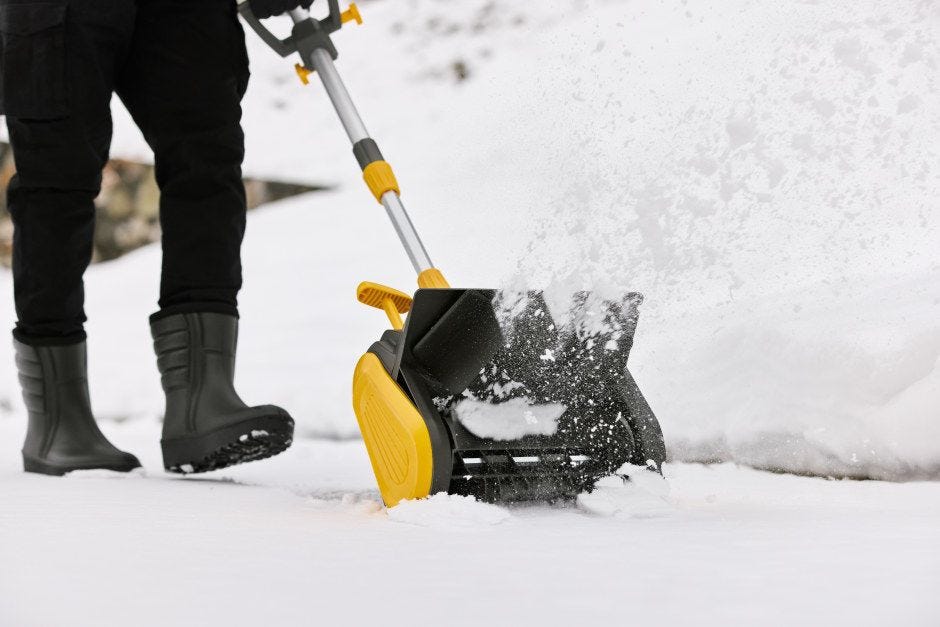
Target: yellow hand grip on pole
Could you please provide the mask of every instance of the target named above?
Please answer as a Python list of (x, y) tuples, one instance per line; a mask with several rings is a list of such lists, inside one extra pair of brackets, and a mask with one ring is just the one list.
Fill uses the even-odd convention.
[(403, 327), (403, 321), (400, 315), (410, 311), (412, 303), (410, 296), (387, 286), (371, 282), (361, 282), (357, 289), (357, 299), (364, 304), (381, 309), (385, 312), (393, 328), (400, 331)]

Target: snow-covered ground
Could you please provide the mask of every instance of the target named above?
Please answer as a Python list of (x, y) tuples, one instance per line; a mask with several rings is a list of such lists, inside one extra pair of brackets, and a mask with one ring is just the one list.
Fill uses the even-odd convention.
[[(21, 475), (18, 452), (25, 420), (8, 344), (0, 341), (0, 624), (365, 623), (633, 623), (931, 625), (940, 623), (940, 482), (854, 482), (764, 473), (744, 466), (824, 476), (903, 480), (940, 479), (940, 6), (931, 1), (851, 2), (552, 0), (528, 4), (502, 0), (376, 0), (360, 4), (367, 24), (338, 34), (341, 71), (403, 185), (405, 200), (437, 263), (457, 285), (535, 285), (559, 296), (587, 286), (607, 295), (635, 289), (646, 294), (630, 366), (662, 423), (671, 457), (668, 500), (620, 501), (615, 485), (586, 506), (623, 513), (611, 518), (572, 507), (493, 508), (442, 497), (385, 513), (379, 502), (349, 404), (354, 361), (384, 327), (384, 315), (355, 303), (354, 287), (365, 278), (409, 289), (414, 277), (381, 210), (362, 187), (341, 131), (320, 88), (299, 86), (291, 68), (250, 37), (254, 78), (245, 106), (249, 174), (335, 187), (264, 207), (251, 215), (246, 243), (238, 385), (248, 402), (279, 402), (295, 415), (301, 439), (282, 457), (197, 479), (163, 476), (157, 445), (162, 398), (146, 320), (156, 302), (160, 252), (155, 246), (89, 270), (87, 284), (93, 405), (106, 430), (145, 461), (147, 477), (77, 476), (59, 480)], [(115, 155), (150, 158), (139, 137), (117, 108)], [(0, 330), (13, 325), (10, 275), (0, 270)]]
[[(140, 453), (148, 474), (124, 477), (90, 473), (61, 479), (22, 475), (14, 458), (0, 457), (0, 624), (29, 627), (43, 625), (354, 625), (523, 624), (673, 625), (704, 624), (930, 626), (940, 622), (940, 484), (837, 481), (771, 474), (731, 465), (667, 464), (671, 494), (657, 508), (630, 499), (617, 517), (591, 514), (572, 506), (498, 508), (444, 496), (386, 511), (380, 507), (362, 443), (301, 440), (286, 454), (265, 462), (182, 480), (161, 473), (156, 423), (139, 423), (105, 426), (113, 440)], [(19, 435), (5, 420), (0, 428), (4, 441)]]

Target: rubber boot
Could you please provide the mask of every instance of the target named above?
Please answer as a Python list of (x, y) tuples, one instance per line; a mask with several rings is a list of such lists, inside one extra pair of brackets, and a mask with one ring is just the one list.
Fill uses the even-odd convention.
[(61, 346), (32, 346), (14, 340), (17, 367), (25, 404), (28, 411), (28, 425), (26, 438), (22, 451), (25, 471), (60, 476), (73, 470), (103, 469), (124, 472), (140, 467), (140, 463), (134, 455), (121, 451), (110, 443), (100, 430), (91, 411), (87, 377), (87, 355), (85, 342)]
[(218, 313), (184, 313), (162, 317), (158, 315), (151, 320), (151, 329), (159, 368), (166, 397), (166, 410), (161, 443), (165, 468), (171, 472), (198, 473), (273, 456), (287, 449), (292, 442), (294, 423), (287, 411), (272, 405), (248, 407), (237, 394), (233, 385), (238, 326), (238, 319), (234, 316)]

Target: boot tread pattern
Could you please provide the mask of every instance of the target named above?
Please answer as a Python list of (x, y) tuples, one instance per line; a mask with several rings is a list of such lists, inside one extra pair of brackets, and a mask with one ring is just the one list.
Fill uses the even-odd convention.
[(182, 474), (194, 474), (216, 470), (243, 463), (269, 458), (287, 450), (292, 442), (292, 434), (263, 430), (253, 430), (242, 435), (236, 440), (217, 449), (203, 458), (187, 464), (180, 464), (165, 468), (170, 472)]

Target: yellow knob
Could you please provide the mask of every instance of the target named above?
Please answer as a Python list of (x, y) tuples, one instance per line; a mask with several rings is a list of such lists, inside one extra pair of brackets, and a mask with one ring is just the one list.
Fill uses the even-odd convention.
[(302, 83), (305, 85), (309, 84), (308, 76), (314, 72), (299, 63), (295, 63), (295, 70)]
[(341, 13), (341, 23), (346, 23), (354, 20), (360, 26), (363, 22), (361, 15), (356, 4), (351, 2), (347, 9)]

